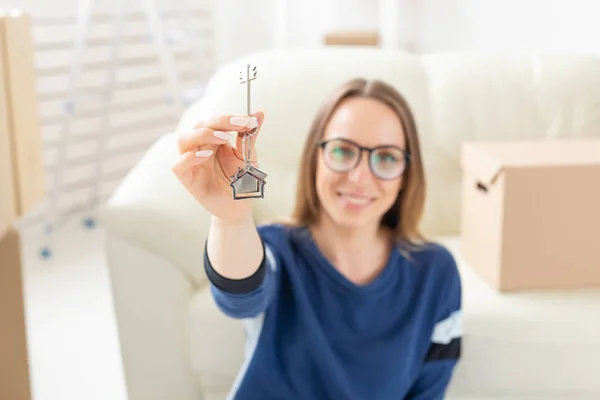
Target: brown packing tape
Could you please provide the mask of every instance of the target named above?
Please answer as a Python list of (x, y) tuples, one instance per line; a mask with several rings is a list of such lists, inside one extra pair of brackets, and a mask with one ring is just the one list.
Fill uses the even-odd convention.
[(20, 217), (43, 198), (46, 189), (45, 182), (42, 144), (38, 105), (34, 55), (34, 50), (31, 31), (31, 20), (29, 15), (16, 11), (0, 16), (0, 30), (3, 64), (2, 68), (5, 98), (6, 121), (8, 126), (12, 164), (14, 206), (16, 216)]

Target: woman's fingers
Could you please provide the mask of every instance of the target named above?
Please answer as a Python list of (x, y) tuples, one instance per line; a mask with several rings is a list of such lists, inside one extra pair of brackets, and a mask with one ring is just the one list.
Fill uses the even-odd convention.
[(193, 183), (194, 179), (193, 173), (195, 168), (209, 160), (214, 153), (213, 151), (204, 149), (204, 150), (193, 151), (187, 152), (179, 156), (172, 164), (172, 170), (180, 181), (187, 187)]
[(178, 146), (180, 154), (200, 148), (205, 149), (215, 150), (217, 146), (230, 142), (235, 137), (237, 133), (236, 131), (220, 131), (207, 128), (198, 128), (180, 135), (178, 142)]
[(220, 131), (235, 131), (244, 132), (256, 128), (258, 125), (258, 121), (254, 118), (241, 115), (224, 114), (220, 115), (216, 115), (206, 120), (199, 122), (194, 128), (208, 128)]
[(264, 114), (261, 110), (249, 116), (244, 116), (227, 114), (223, 115), (217, 115), (196, 124), (195, 129), (182, 133), (178, 140), (178, 149), (180, 154), (202, 150), (209, 150), (215, 153), (220, 145), (229, 145), (235, 141), (235, 154), (238, 159), (243, 160), (242, 147), (242, 141), (244, 136), (256, 132), (250, 139), (250, 146), (251, 152), (250, 159), (254, 161), (256, 158), (256, 153), (254, 149), (254, 145), (264, 120)]

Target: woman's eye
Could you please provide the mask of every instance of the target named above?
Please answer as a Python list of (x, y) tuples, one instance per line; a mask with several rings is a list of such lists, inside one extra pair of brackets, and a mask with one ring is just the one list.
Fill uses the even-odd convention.
[(354, 152), (353, 149), (341, 147), (335, 147), (333, 151), (333, 155), (337, 157), (344, 158), (350, 158), (354, 156)]
[(386, 164), (393, 164), (398, 162), (398, 158), (392, 154), (390, 153), (384, 153), (380, 154), (376, 154), (376, 162)]

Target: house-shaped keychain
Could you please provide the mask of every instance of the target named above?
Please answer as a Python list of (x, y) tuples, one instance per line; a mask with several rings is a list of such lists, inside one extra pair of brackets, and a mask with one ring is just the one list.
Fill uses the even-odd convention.
[(243, 168), (238, 168), (238, 171), (232, 176), (230, 185), (233, 190), (233, 199), (264, 198), (264, 189), (266, 174), (259, 170), (248, 164)]

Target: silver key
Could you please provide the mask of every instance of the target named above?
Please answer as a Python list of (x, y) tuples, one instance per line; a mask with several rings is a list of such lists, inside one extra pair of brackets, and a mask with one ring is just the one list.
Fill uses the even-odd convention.
[[(257, 133), (257, 128), (255, 128), (245, 135), (242, 141), (242, 151), (245, 163), (244, 167), (239, 167), (237, 172), (230, 177), (233, 196), (234, 200), (254, 198), (264, 198), (264, 189), (266, 174), (251, 165), (250, 155), (251, 151), (250, 144), (250, 138)], [(251, 81), (257, 79), (257, 70), (256, 66), (247, 64), (244, 71), (240, 71), (240, 84), (246, 84), (246, 112), (247, 116), (251, 116)]]
[(240, 72), (239, 80), (240, 78), (240, 84), (247, 83), (246, 88), (246, 92), (247, 96), (246, 101), (246, 110), (247, 116), (251, 116), (251, 106), (250, 108), (251, 100), (251, 81), (257, 79), (257, 67), (254, 65), (247, 64), (245, 70)]

